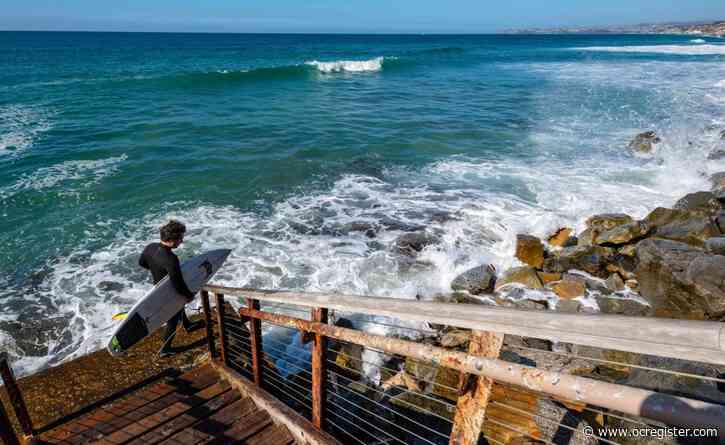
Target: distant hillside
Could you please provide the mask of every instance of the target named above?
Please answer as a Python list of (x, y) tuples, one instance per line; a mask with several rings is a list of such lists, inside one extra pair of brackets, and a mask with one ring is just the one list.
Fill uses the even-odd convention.
[(707, 23), (677, 23), (655, 24), (645, 24), (622, 26), (594, 27), (570, 27), (518, 29), (504, 31), (507, 33), (526, 34), (530, 33), (537, 34), (591, 34), (606, 33), (629, 34), (678, 34), (695, 35), (719, 37), (725, 37), (725, 21), (718, 21)]

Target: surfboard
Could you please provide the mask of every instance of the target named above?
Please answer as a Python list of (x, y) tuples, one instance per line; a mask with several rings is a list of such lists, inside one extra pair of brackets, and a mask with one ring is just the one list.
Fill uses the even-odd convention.
[[(120, 355), (151, 333), (162, 326), (187, 304), (186, 298), (177, 293), (168, 277), (163, 279), (139, 301), (130, 310), (115, 331), (108, 344), (107, 348), (111, 355), (116, 356)], [(186, 261), (180, 266), (184, 280), (191, 291), (196, 294), (221, 267), (232, 250), (221, 249), (208, 252), (194, 257)]]

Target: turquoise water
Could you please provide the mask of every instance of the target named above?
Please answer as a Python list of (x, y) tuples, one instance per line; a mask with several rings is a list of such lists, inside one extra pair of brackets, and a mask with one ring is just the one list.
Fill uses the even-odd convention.
[[(129, 308), (151, 285), (134, 261), (144, 244), (155, 239), (157, 227), (171, 216), (184, 220), (190, 231), (180, 256), (227, 246), (235, 251), (216, 281), (231, 285), (318, 290), (409, 298), (445, 292), (455, 274), (488, 260), (503, 268), (511, 266), (515, 233), (525, 231), (542, 236), (562, 225), (580, 227), (586, 217), (598, 211), (624, 211), (640, 217), (657, 205), (668, 205), (688, 191), (707, 187), (705, 174), (724, 167), (706, 160), (707, 152), (720, 144), (717, 128), (725, 128), (725, 44), (722, 40), (671, 36), (403, 36), (27, 33), (1, 32), (0, 41), (0, 345), (11, 352), (19, 368), (29, 370), (98, 348), (110, 333), (110, 314)], [(435, 241), (413, 261), (392, 249), (398, 235), (425, 230)], [(665, 141), (651, 157), (634, 157), (625, 145), (637, 132), (656, 129)]]

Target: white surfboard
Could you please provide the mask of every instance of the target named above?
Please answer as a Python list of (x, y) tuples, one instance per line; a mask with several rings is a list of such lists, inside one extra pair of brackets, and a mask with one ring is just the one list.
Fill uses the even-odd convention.
[[(114, 356), (120, 355), (151, 333), (161, 327), (187, 304), (186, 298), (177, 293), (167, 276), (139, 301), (133, 307), (115, 331), (108, 344), (107, 349)], [(196, 294), (218, 270), (232, 251), (227, 249), (221, 249), (208, 252), (194, 257), (186, 261), (180, 266), (184, 280), (190, 290)]]

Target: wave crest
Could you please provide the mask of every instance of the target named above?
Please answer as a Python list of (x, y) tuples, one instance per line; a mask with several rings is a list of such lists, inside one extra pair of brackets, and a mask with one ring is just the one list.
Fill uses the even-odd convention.
[(381, 70), (385, 59), (384, 57), (378, 57), (368, 60), (356, 61), (348, 60), (328, 62), (313, 61), (305, 62), (306, 65), (313, 66), (323, 73), (350, 72), (375, 72)]
[(641, 46), (615, 46), (605, 47), (607, 46), (574, 48), (576, 50), (583, 51), (606, 52), (637, 53), (654, 53), (663, 54), (686, 55), (725, 55), (725, 45), (705, 44), (700, 45), (663, 45)]

